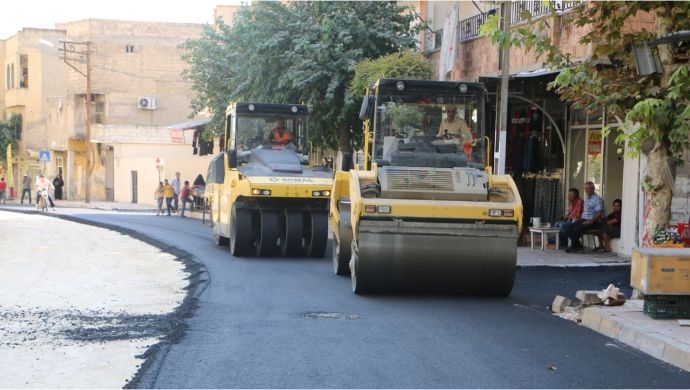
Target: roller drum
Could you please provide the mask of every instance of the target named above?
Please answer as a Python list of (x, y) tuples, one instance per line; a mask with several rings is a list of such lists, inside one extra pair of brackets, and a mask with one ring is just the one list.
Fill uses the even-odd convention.
[(517, 226), (511, 225), (459, 223), (413, 222), (393, 221), (363, 221), (359, 225), (357, 240), (353, 244), (353, 254), (349, 268), (354, 269), (353, 290), (358, 293), (395, 292), (430, 292), (504, 296), (509, 294), (514, 283), (517, 255)]

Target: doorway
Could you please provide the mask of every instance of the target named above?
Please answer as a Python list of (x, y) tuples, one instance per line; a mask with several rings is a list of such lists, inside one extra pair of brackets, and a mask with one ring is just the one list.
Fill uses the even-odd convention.
[(138, 172), (136, 171), (131, 171), (132, 192), (132, 203), (136, 204), (137, 202), (138, 204)]

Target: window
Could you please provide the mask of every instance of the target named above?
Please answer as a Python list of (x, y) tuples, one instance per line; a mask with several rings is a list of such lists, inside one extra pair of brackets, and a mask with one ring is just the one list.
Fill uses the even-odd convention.
[(6, 67), (6, 89), (10, 89), (11, 88), (10, 83), (10, 66), (9, 63)]
[(105, 95), (101, 94), (92, 94), (92, 117), (93, 123), (103, 124), (105, 121)]
[(134, 45), (129, 44), (127, 45), (126, 46), (126, 53), (130, 54), (134, 53), (135, 47)]
[(10, 88), (14, 88), (15, 86), (15, 81), (14, 64), (15, 63), (11, 64), (11, 76), (10, 80), (11, 80), (10, 84)]
[(57, 172), (58, 174), (63, 175), (64, 163), (64, 158), (61, 156), (56, 156), (56, 162)]
[(29, 88), (29, 78), (28, 59), (28, 55), (20, 55), (20, 64), (19, 87), (22, 88)]

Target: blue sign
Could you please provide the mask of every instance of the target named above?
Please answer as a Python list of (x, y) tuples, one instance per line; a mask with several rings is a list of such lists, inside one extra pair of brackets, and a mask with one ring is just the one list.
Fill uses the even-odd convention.
[(40, 150), (39, 153), (39, 161), (44, 162), (49, 162), (51, 157), (50, 155), (50, 151), (48, 150)]

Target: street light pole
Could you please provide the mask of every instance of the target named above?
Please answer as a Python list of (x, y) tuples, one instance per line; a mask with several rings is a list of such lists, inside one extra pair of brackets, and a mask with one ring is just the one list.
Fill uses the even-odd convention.
[[(494, 163), (496, 168), (496, 174), (501, 175), (505, 175), (507, 136), (508, 116), (509, 72), (509, 65), (510, 57), (509, 53), (510, 43), (501, 45), (501, 82), (500, 105), (499, 125), (496, 131), (496, 135), (497, 155), (494, 159)], [(503, 26), (503, 31), (508, 41), (510, 36), (511, 16), (511, 1), (505, 1), (502, 6)]]
[[(86, 166), (85, 195), (85, 203), (90, 203), (90, 188), (93, 163), (91, 140), (91, 102), (92, 98), (91, 89), (91, 46), (92, 42), (88, 41), (82, 42), (60, 41), (64, 44), (61, 50), (64, 54), (63, 60), (69, 66), (86, 78), (85, 106), (86, 110), (85, 121), (87, 165)], [(85, 62), (86, 66), (85, 72), (69, 61), (78, 62)], [(76, 55), (85, 56), (84, 61), (80, 58), (75, 58)], [(81, 48), (85, 47), (85, 49), (77, 49), (77, 45)]]

